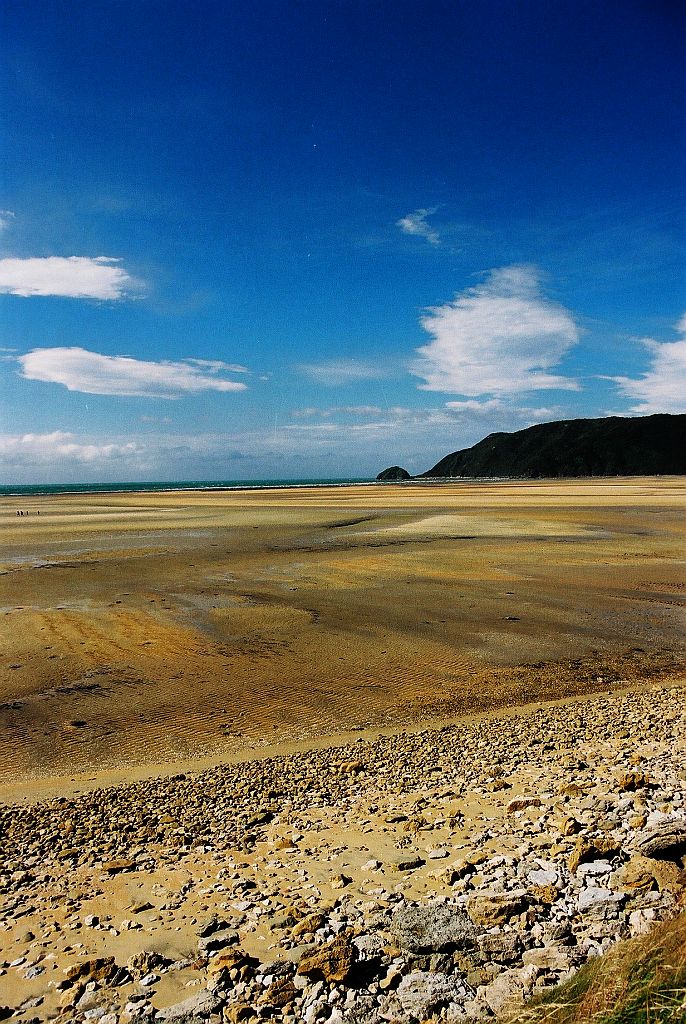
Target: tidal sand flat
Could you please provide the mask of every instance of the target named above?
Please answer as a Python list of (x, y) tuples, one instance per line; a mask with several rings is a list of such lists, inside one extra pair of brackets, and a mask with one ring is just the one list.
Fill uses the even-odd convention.
[(4, 798), (34, 796), (107, 771), (113, 780), (192, 760), (239, 758), (263, 748), (313, 743), (336, 735), (446, 718), (681, 675), (684, 652), (684, 516), (686, 480), (674, 477), (533, 482), (413, 484), (272, 490), (56, 495), (33, 498), (24, 517), (16, 516), (16, 500), (3, 497), (1, 547), (0, 777)]

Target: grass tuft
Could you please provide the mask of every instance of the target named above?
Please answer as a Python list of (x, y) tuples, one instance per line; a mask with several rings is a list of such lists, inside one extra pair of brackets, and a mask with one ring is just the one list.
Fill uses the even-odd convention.
[(568, 981), (535, 1000), (510, 1020), (511, 1024), (686, 1024), (686, 912), (676, 918), (659, 925), (647, 935), (619, 943), (604, 956), (590, 961)]

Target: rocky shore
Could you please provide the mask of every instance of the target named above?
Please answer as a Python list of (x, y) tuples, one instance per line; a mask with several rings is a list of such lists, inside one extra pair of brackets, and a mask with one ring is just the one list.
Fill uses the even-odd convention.
[(487, 1018), (500, 1015), (560, 980), (621, 938), (642, 933), (684, 906), (686, 889), (686, 719), (682, 686), (662, 683), (640, 691), (596, 696), (445, 726), (280, 757), (89, 792), (77, 798), (0, 807), (0, 1018), (124, 1024), (130, 1020), (330, 1022), (355, 1024)]

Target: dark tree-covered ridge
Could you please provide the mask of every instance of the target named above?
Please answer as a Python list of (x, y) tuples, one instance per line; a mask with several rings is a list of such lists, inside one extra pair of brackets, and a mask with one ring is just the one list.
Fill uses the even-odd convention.
[(674, 474), (686, 474), (686, 415), (655, 414), (650, 416), (563, 420), (537, 425), (511, 433), (500, 432), (492, 433), (472, 447), (447, 455), (421, 477), (495, 477), (532, 478)]

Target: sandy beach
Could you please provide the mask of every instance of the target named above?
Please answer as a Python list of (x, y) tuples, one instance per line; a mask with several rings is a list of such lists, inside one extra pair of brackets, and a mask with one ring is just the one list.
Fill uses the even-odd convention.
[(682, 477), (577, 481), (382, 485), (275, 490), (55, 495), (22, 500), (28, 515), (16, 516), (17, 499), (3, 498), (0, 506), (1, 540), (0, 795), (13, 799), (59, 778), (65, 787), (101, 772), (140, 775), (160, 765), (234, 758), (275, 746), (459, 715), (681, 675), (684, 650), (684, 515), (686, 482)]
[(686, 880), (684, 798), (684, 520), (686, 479), (653, 479), (452, 484), (50, 496), (1, 504), (2, 659), (0, 682), (0, 1015), (28, 1022), (214, 1024), (252, 1022), (366, 1024), (495, 1019), (554, 987), (623, 938), (638, 943), (653, 928), (682, 928)]

